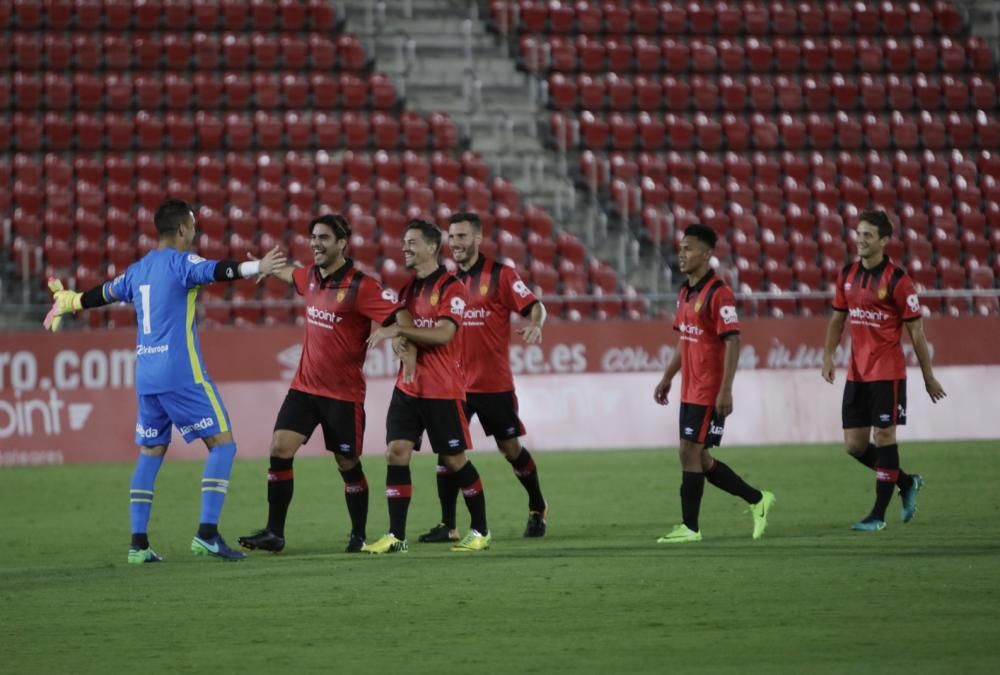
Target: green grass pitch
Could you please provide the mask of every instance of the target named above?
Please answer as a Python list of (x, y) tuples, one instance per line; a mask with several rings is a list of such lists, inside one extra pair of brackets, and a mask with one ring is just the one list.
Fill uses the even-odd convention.
[[(722, 449), (718, 454), (753, 484), (773, 490), (778, 498), (765, 539), (751, 541), (751, 520), (743, 504), (707, 485), (701, 520), (704, 543), (664, 548), (653, 541), (679, 520), (679, 472), (674, 450), (536, 454), (551, 509), (546, 539), (521, 539), (527, 509), (523, 491), (498, 453), (478, 450), (474, 456), (486, 488), (495, 548), (483, 554), (452, 554), (439, 545), (416, 545), (416, 535), (438, 520), (431, 456), (414, 460), (414, 499), (409, 516), (410, 554), (379, 557), (342, 554), (348, 529), (341, 482), (331, 458), (299, 459), (285, 555), (255, 554), (237, 565), (192, 557), (188, 548), (198, 515), (200, 463), (168, 461), (160, 474), (150, 531), (152, 544), (167, 561), (159, 565), (127, 566), (129, 464), (0, 470), (3, 533), (0, 551), (0, 671), (6, 673), (394, 672), (399, 673), (1000, 673), (1000, 448), (997, 442), (902, 444), (903, 466), (927, 479), (916, 520), (900, 525), (898, 497), (890, 507), (889, 528), (880, 533), (853, 533), (848, 526), (868, 511), (875, 477), (834, 446)], [(237, 462), (221, 527), (229, 542), (265, 523), (265, 460)], [(373, 455), (364, 460), (372, 491), (369, 539), (386, 529), (383, 459)], [(468, 517), (459, 505), (460, 526)]]

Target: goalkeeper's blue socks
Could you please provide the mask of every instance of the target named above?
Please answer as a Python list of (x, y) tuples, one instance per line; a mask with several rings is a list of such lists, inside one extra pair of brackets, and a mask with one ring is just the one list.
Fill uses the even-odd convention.
[(156, 456), (140, 453), (137, 460), (130, 484), (130, 516), (133, 548), (144, 549), (149, 548), (147, 531), (153, 501), (155, 480), (164, 459), (164, 455)]
[(206, 461), (202, 482), (202, 503), (198, 534), (199, 539), (207, 540), (217, 535), (217, 528), (227, 491), (233, 462), (237, 448), (235, 441), (212, 448)]

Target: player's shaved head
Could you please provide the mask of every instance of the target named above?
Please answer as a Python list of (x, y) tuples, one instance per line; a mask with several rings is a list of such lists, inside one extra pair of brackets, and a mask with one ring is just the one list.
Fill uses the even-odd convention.
[(175, 235), (182, 224), (194, 219), (194, 212), (192, 208), (187, 202), (177, 199), (168, 199), (159, 206), (154, 215), (154, 225), (160, 237), (167, 237)]
[(714, 249), (718, 239), (717, 233), (709, 226), (699, 223), (689, 225), (684, 229), (684, 237), (691, 237), (705, 244), (710, 249)]

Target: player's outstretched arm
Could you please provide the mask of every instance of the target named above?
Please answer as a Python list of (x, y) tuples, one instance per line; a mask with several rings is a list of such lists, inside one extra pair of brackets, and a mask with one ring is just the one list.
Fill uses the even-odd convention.
[(538, 301), (531, 306), (530, 323), (526, 326), (517, 329), (517, 332), (527, 344), (540, 344), (542, 341), (542, 332), (544, 323), (547, 317), (547, 311), (542, 302)]
[(821, 372), (822, 377), (828, 382), (832, 384), (834, 381), (834, 371), (833, 356), (836, 349), (840, 343), (846, 320), (847, 312), (835, 309), (828, 325), (824, 346), (823, 366)]
[(210, 279), (204, 279), (204, 273), (196, 273), (188, 275), (188, 283), (196, 285), (213, 282), (230, 282), (252, 277), (273, 275), (287, 265), (287, 260), (284, 253), (276, 246), (265, 254), (262, 258), (249, 260), (241, 263), (231, 260), (217, 260)]
[(680, 370), (681, 364), (681, 353), (680, 344), (679, 342), (670, 361), (666, 366), (664, 374), (654, 390), (654, 400), (661, 405), (666, 405), (668, 402), (668, 396), (671, 386), (672, 380)]
[(53, 295), (53, 303), (43, 322), (45, 328), (54, 332), (58, 330), (63, 316), (78, 311), (110, 304), (115, 299), (110, 299), (106, 296), (104, 283), (85, 292), (80, 292), (64, 289), (61, 280), (52, 277), (48, 281), (48, 286)]
[(922, 371), (926, 389), (931, 400), (935, 403), (947, 396), (941, 385), (934, 376), (932, 363), (921, 319), (918, 318), (905, 323), (919, 363)]

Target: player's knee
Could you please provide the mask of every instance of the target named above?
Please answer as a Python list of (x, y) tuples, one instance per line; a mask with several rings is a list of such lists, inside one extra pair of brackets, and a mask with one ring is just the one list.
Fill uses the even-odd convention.
[(342, 471), (348, 471), (356, 467), (359, 463), (359, 458), (345, 457), (337, 455), (335, 457), (338, 467)]
[(386, 456), (388, 465), (404, 465), (408, 464), (410, 455), (412, 451), (412, 447), (401, 443), (390, 443), (387, 449)]
[(522, 448), (518, 438), (497, 441), (498, 449), (508, 461), (513, 461), (520, 455)]
[(291, 446), (287, 444), (279, 443), (272, 443), (270, 450), (270, 456), (273, 457), (285, 459), (292, 459), (295, 455), (297, 450), (297, 446)]
[(160, 457), (166, 454), (168, 445), (159, 445), (148, 447), (144, 446), (140, 446), (140, 453), (144, 455), (155, 457)]
[(896, 442), (896, 429), (894, 425), (893, 427), (881, 428), (876, 428), (873, 434), (875, 445), (879, 447), (895, 444)]
[(442, 463), (450, 472), (454, 473), (462, 469), (462, 468), (468, 461), (464, 452), (456, 455), (441, 455), (440, 458)]
[(233, 438), (232, 433), (227, 431), (203, 438), (206, 447), (210, 450), (220, 445), (228, 444), (233, 442)]

